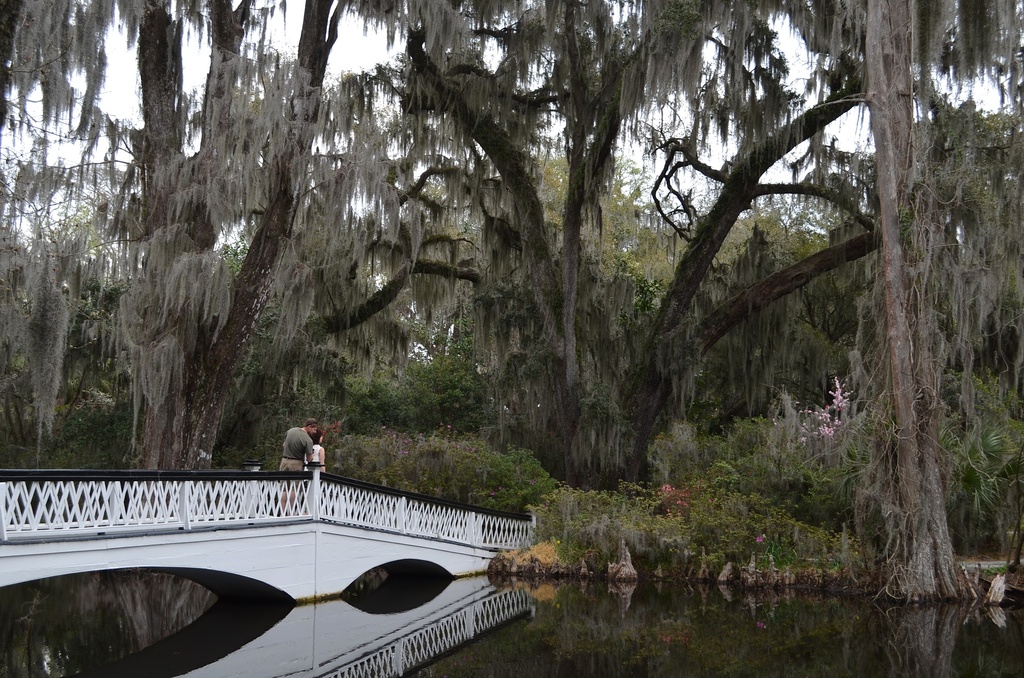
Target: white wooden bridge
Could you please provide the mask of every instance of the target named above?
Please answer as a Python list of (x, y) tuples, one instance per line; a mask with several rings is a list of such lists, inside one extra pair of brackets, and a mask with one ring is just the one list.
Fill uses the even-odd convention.
[(73, 573), (142, 567), (190, 578), (226, 598), (287, 598), (303, 602), (336, 595), (372, 568), (461, 576), (484, 571), (496, 552), (528, 545), (533, 539), (533, 521), (529, 515), (503, 513), (324, 474), (316, 467), (303, 472), (187, 471), (0, 471), (0, 586)]

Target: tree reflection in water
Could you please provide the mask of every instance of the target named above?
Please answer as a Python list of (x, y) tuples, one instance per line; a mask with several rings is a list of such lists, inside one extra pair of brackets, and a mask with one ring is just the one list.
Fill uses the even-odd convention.
[(215, 602), (215, 597), (206, 589), (192, 582), (168, 575), (135, 571), (117, 571), (92, 573), (47, 579), (0, 589), (0, 677), (38, 676), (55, 677), (74, 675), (134, 653), (187, 626), (204, 613)]
[(870, 600), (801, 595), (751, 595), (736, 591), (641, 583), (632, 591), (595, 582), (587, 584), (527, 586), (537, 601), (535, 616), (482, 639), (470, 648), (412, 674), (420, 678), (534, 677), (539, 678), (694, 676), (806, 677), (871, 676), (967, 676), (1018, 677), (1024, 675), (1024, 612), (1002, 610), (1002, 627), (983, 611), (952, 606), (882, 608)]

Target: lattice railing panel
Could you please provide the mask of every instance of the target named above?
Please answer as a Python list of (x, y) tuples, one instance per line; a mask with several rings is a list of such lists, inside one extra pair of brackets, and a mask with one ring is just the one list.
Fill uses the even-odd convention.
[(424, 501), (410, 500), (406, 508), (406, 531), (411, 534), (462, 542), (472, 541), (471, 527), (473, 523), (474, 514), (464, 509), (442, 504), (431, 504)]
[(474, 607), (476, 628), (491, 628), (506, 622), (521, 614), (530, 607), (532, 599), (527, 592), (521, 589), (504, 591), (498, 595), (487, 598)]
[(178, 524), (178, 498), (180, 487), (178, 483), (126, 483), (118, 481), (52, 481), (47, 483), (25, 482), (5, 483), (4, 514), (7, 535), (28, 532), (105, 528), (130, 525)]
[(422, 629), (406, 637), (404, 643), (403, 666), (412, 667), (425, 663), (435, 657), (469, 640), (472, 636), (467, 630), (467, 612), (472, 612), (468, 610), (463, 610), (440, 621)]
[(480, 532), (477, 537), (481, 545), (497, 548), (511, 549), (524, 547), (533, 543), (533, 522), (508, 517), (488, 514), (479, 514), (480, 524)]
[(310, 484), (307, 480), (243, 481), (219, 481), (205, 480), (191, 483), (188, 490), (190, 494), (191, 521), (197, 523), (253, 520), (263, 518), (309, 515), (308, 502)]
[(372, 678), (397, 677), (402, 674), (396, 671), (395, 660), (396, 650), (400, 647), (400, 643), (395, 643), (379, 651), (326, 673), (322, 674), (322, 678)]
[(378, 492), (357, 486), (335, 483), (322, 483), (321, 488), (321, 499), (320, 514), (321, 518), (333, 522), (370, 527), (401, 532), (403, 527), (401, 513), (399, 509), (403, 498), (394, 494)]
[(108, 483), (115, 507), (121, 510), (124, 521), (119, 521), (117, 525), (177, 525), (182, 522), (179, 514), (180, 504), (180, 494), (182, 485), (181, 481), (152, 481), (130, 482), (114, 481)]

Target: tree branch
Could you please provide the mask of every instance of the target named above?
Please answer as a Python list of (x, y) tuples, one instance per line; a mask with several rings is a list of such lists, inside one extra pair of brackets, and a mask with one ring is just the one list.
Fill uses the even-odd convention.
[(501, 175), (505, 187), (516, 200), (517, 226), (522, 229), (522, 243), (530, 251), (529, 264), (534, 284), (534, 291), (547, 336), (555, 337), (561, 334), (554, 311), (560, 304), (560, 286), (545, 228), (544, 209), (539, 199), (535, 180), (528, 157), (493, 118), (472, 110), (459, 91), (448, 82), (425, 51), (425, 34), (420, 30), (411, 30), (407, 38), (407, 52), (414, 70), (433, 93), (426, 95), (437, 107), (439, 112), (453, 116), (471, 136)]
[(330, 333), (338, 333), (356, 327), (383, 310), (395, 300), (405, 286), (410, 273), (410, 263), (407, 259), (399, 268), (391, 279), (372, 295), (355, 309), (346, 314), (338, 313), (325, 318), (325, 328)]
[(420, 260), (411, 264), (407, 259), (399, 268), (391, 279), (355, 309), (346, 314), (337, 313), (325, 319), (325, 327), (329, 333), (337, 333), (351, 329), (361, 324), (382, 311), (395, 301), (407, 284), (409, 277), (413, 274), (435, 275), (451, 279), (464, 280), (477, 285), (482, 277), (475, 268), (455, 265), (433, 260)]
[(868, 232), (821, 251), (770, 275), (732, 297), (701, 322), (698, 332), (703, 357), (727, 332), (750, 316), (766, 307), (771, 303), (806, 285), (815, 278), (833, 270), (845, 263), (859, 259), (876, 250), (880, 241), (875, 232)]
[(413, 185), (399, 193), (399, 203), (404, 205), (410, 198), (418, 198), (425, 187), (430, 178), (437, 176), (447, 176), (459, 172), (458, 167), (450, 166), (443, 167), (439, 166), (431, 166), (424, 170), (416, 180)]
[(446, 278), (466, 281), (477, 285), (481, 280), (481, 276), (479, 272), (475, 267), (463, 266), (440, 261), (419, 259), (415, 263), (413, 270), (413, 274), (421, 274), (438, 276)]

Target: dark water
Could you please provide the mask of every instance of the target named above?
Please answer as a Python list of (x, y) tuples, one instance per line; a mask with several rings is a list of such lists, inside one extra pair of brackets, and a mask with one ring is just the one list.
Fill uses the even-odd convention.
[(967, 676), (1024, 677), (1024, 615), (995, 610), (996, 622), (987, 613), (947, 607), (881, 609), (869, 601), (799, 596), (742, 596), (714, 589), (697, 590), (674, 586), (643, 585), (610, 593), (606, 584), (585, 586), (542, 587), (533, 591), (537, 600), (536, 617), (491, 634), (460, 654), (442, 659), (414, 675), (421, 676), (569, 677), (598, 676), (641, 678), (649, 676), (823, 676)]
[(168, 576), (131, 572), (67, 577), (0, 589), (0, 677), (129, 676), (283, 677), (328, 675), (513, 678), (601, 676), (639, 678), (650, 676), (986, 676), (1024, 677), (1024, 616), (1019, 612), (997, 610), (995, 614), (952, 607), (880, 608), (869, 601), (795, 596), (746, 596), (680, 586), (647, 584), (611, 591), (606, 584), (549, 586), (494, 585), (482, 578), (445, 581), (389, 579), (381, 588), (352, 599), (295, 608), (223, 603), (192, 583)]

